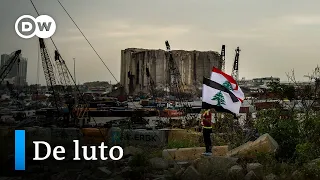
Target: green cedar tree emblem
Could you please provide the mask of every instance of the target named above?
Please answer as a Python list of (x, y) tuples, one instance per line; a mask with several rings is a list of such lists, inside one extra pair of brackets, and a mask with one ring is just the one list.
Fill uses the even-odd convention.
[(222, 85), (228, 89), (228, 90), (233, 91), (232, 85), (231, 85), (229, 81), (225, 81)]
[(217, 106), (220, 106), (225, 105), (225, 100), (223, 95), (221, 91), (220, 91), (216, 94), (215, 94), (211, 100), (213, 100), (217, 101)]

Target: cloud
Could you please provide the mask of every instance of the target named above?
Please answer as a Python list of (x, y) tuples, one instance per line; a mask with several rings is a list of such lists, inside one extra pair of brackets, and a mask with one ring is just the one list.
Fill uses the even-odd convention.
[(189, 32), (191, 28), (184, 25), (174, 25), (166, 26), (162, 25), (136, 24), (135, 23), (131, 21), (126, 21), (120, 20), (118, 21), (114, 21), (105, 23), (99, 28), (101, 32), (100, 36), (111, 38), (121, 38), (142, 37), (146, 37), (153, 36), (166, 35), (175, 36), (182, 35)]
[[(185, 34), (191, 31), (191, 27), (184, 25), (171, 25), (167, 26), (159, 24), (154, 25), (150, 24), (140, 24), (129, 19), (119, 19), (117, 20), (92, 22), (95, 23), (90, 25), (84, 28), (81, 28), (82, 32), (86, 35), (89, 40), (102, 40), (104, 41), (109, 38), (117, 39), (121, 39), (121, 41), (144, 42), (148, 41), (148, 40), (164, 36), (169, 38), (172, 37), (185, 36)], [(63, 43), (67, 42), (82, 41), (86, 41), (77, 28), (70, 28), (56, 34), (55, 40)]]
[(286, 16), (282, 17), (284, 23), (294, 25), (320, 25), (320, 15), (292, 15), (290, 16)]
[(242, 39), (250, 39), (250, 38), (254, 39), (259, 38), (263, 38), (267, 36), (259, 30), (260, 29), (248, 29), (230, 30), (226, 30), (228, 31), (223, 30), (223, 32), (221, 32), (215, 33), (215, 36), (221, 38), (230, 38), (235, 39), (233, 38)]
[(64, 43), (67, 42), (72, 42), (77, 41), (84, 40), (84, 37), (81, 35), (61, 35), (63, 36), (59, 36), (53, 37), (53, 40), (56, 41)]

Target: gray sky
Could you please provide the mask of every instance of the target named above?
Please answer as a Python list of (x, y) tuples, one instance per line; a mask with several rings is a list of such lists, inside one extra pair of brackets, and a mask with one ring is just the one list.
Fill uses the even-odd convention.
[[(287, 80), (285, 73), (295, 68), (296, 80), (307, 80), (302, 76), (312, 71), (319, 61), (320, 33), (320, 0), (308, 0), (308, 3), (300, 0), (270, 0), (266, 1), (254, 0), (136, 0), (60, 0), (117, 78), (120, 79), (120, 50), (131, 47), (165, 49), (164, 41), (169, 40), (172, 49), (201, 50), (214, 50), (220, 52), (222, 43), (226, 45), (226, 72), (231, 73), (234, 56), (234, 49), (239, 45), (241, 50), (239, 66), (240, 77), (250, 78), (268, 76), (277, 76), (283, 80)], [(57, 24), (57, 30), (53, 37), (62, 56), (66, 61), (69, 69), (73, 70), (73, 62), (72, 58), (76, 58), (77, 64), (77, 79), (81, 82), (100, 80), (115, 81), (60, 6), (56, 0), (33, 0), (40, 14), (47, 14), (54, 18)], [(27, 81), (32, 84), (37, 82), (38, 45), (37, 38), (27, 39), (22, 39), (15, 34), (14, 23), (19, 16), (26, 14), (37, 16), (29, 0), (1, 0), (0, 11), (0, 53), (10, 53), (18, 49), (22, 49), (23, 56), (28, 58), (28, 74)], [(45, 83), (41, 63), (40, 65), (40, 83)], [(54, 50), (50, 41), (47, 41), (52, 55)]]

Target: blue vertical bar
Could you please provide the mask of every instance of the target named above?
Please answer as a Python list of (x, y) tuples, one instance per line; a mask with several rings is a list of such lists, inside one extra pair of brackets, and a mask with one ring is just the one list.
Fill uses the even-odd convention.
[(25, 130), (15, 130), (15, 170), (25, 170)]

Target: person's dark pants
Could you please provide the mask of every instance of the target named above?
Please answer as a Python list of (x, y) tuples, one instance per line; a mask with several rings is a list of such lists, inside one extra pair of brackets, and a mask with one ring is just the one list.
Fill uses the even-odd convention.
[(212, 153), (212, 146), (211, 137), (212, 129), (210, 128), (211, 129), (205, 128), (203, 128), (203, 133), (204, 141), (206, 148), (206, 152)]

